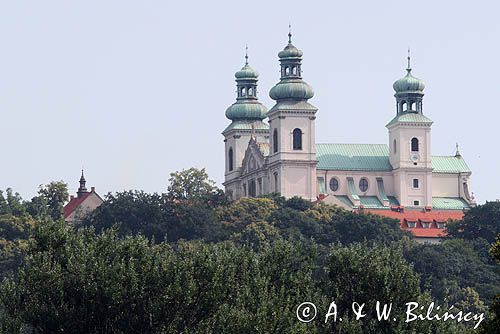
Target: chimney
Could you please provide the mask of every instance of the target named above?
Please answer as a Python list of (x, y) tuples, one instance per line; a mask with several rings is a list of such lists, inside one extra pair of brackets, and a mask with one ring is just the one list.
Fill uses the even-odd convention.
[(95, 187), (91, 187), (91, 192), (95, 192)]
[(70, 200), (73, 200), (75, 198), (74, 195), (71, 195), (70, 198)]

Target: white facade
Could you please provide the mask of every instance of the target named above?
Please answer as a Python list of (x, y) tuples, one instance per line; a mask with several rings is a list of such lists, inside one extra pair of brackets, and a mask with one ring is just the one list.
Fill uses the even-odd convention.
[[(388, 140), (387, 145), (373, 144), (315, 144), (316, 108), (307, 102), (313, 95), (312, 90), (302, 79), (300, 72), (302, 52), (296, 49), (289, 40), (288, 46), (280, 54), (282, 80), (269, 92), (277, 104), (267, 112), (268, 126), (261, 121), (247, 120), (247, 127), (224, 132), (226, 149), (226, 180), (224, 184), (227, 194), (233, 199), (248, 196), (258, 196), (270, 193), (278, 193), (288, 198), (296, 196), (311, 200), (320, 199), (349, 208), (364, 208), (382, 209), (397, 206), (423, 209), (461, 210), (474, 204), (474, 199), (469, 193), (471, 172), (458, 151), (454, 156), (433, 156), (431, 150), (431, 131), (432, 121), (423, 114), (422, 102), (424, 85), (422, 81), (412, 76), (410, 67), (407, 75), (394, 83), (395, 95), (397, 101), (396, 116), (387, 124)], [(298, 67), (298, 75), (291, 74), (294, 67)], [(227, 170), (232, 157), (233, 170)], [(228, 154), (231, 147), (234, 151), (233, 155)]]

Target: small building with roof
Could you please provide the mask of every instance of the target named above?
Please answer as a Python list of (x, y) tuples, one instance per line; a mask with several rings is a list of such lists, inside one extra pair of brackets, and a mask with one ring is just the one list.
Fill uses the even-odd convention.
[(63, 213), (65, 221), (73, 224), (77, 224), (83, 221), (86, 215), (87, 215), (93, 211), (103, 203), (103, 199), (95, 192), (95, 187), (91, 187), (89, 192), (86, 187), (86, 182), (82, 169), (82, 172), (76, 197), (71, 194), (70, 201), (63, 207)]
[(413, 76), (409, 58), (405, 76), (393, 83), (396, 98), (395, 116), (386, 124), (388, 139), (387, 144), (365, 144), (315, 143), (315, 122), (318, 109), (308, 101), (314, 96), (313, 88), (302, 79), (302, 65), (303, 53), (292, 44), (290, 32), (288, 43), (278, 55), (280, 63), (280, 80), (270, 91), (269, 96), (277, 102), (269, 111), (257, 98), (258, 73), (250, 67), (246, 54), (243, 69), (235, 73), (237, 89), (236, 101), (226, 111), (226, 116), (231, 122), (223, 132), (225, 147), (225, 190), (228, 197), (232, 199), (278, 193), (288, 198), (297, 196), (313, 201), (320, 200), (359, 212), (369, 212), (400, 220), (401, 229), (410, 230), (419, 241), (435, 242), (446, 235), (446, 223), (451, 219), (461, 219), (465, 211), (475, 204), (473, 195), (469, 193), (471, 171), (457, 148), (453, 156), (431, 155), (431, 128), (433, 121), (423, 113), (424, 82)]

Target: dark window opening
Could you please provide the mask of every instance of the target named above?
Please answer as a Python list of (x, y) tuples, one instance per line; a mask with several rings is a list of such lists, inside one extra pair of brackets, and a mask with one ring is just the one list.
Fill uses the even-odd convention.
[(419, 180), (417, 179), (413, 179), (413, 188), (419, 188)]
[(231, 147), (228, 152), (228, 170), (231, 171), (232, 171), (234, 167), (233, 162), (234, 161), (233, 154), (233, 150)]
[(412, 138), (411, 141), (411, 151), (414, 152), (418, 152), (419, 150), (419, 142), (417, 138)]
[(274, 153), (278, 152), (278, 133), (276, 128), (273, 133), (273, 151)]
[(252, 179), (249, 183), (249, 197), (256, 197), (256, 183), (254, 179)]
[(296, 150), (302, 150), (302, 131), (298, 128), (297, 128), (293, 130), (293, 149)]

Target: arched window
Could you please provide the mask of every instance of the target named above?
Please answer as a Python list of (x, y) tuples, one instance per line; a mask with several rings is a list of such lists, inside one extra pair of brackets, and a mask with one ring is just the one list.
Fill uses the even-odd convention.
[(285, 67), (285, 75), (289, 75), (290, 72), (288, 71), (290, 71), (289, 68), (290, 67)]
[(293, 75), (297, 75), (297, 67), (293, 66), (295, 67), (292, 67), (292, 73)]
[(397, 152), (397, 143), (395, 138), (393, 141), (393, 153), (396, 154)]
[(293, 130), (293, 149), (296, 150), (302, 150), (302, 131), (298, 128), (297, 128)]
[(415, 104), (416, 106), (415, 102), (411, 102), (409, 109), (411, 111), (415, 111), (416, 109), (415, 108)]
[(276, 153), (278, 152), (278, 134), (277, 129), (274, 129), (273, 136), (273, 152)]
[(248, 95), (251, 96), (253, 95), (253, 88), (249, 87), (251, 88), (248, 88)]
[(228, 170), (231, 171), (232, 171), (234, 166), (233, 165), (233, 150), (231, 147), (228, 152)]
[(414, 152), (418, 152), (419, 150), (419, 142), (417, 138), (412, 138), (411, 141), (411, 151)]
[(408, 106), (406, 101), (402, 101), (401, 107), (402, 111), (407, 111), (407, 106)]
[(244, 96), (246, 95), (246, 90), (244, 86), (241, 90), (241, 95)]

